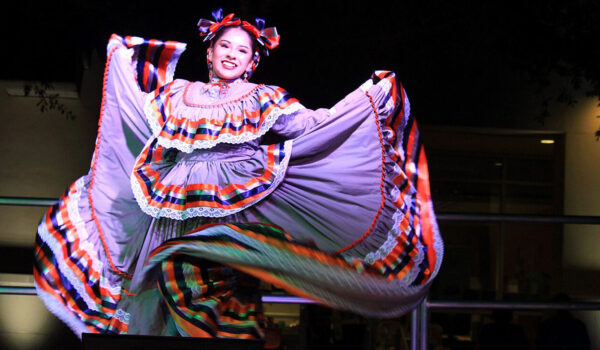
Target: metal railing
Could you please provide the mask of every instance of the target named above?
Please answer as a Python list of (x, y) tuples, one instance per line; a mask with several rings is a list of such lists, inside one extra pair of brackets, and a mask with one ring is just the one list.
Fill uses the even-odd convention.
[[(433, 309), (460, 309), (464, 310), (485, 309), (536, 310), (600, 310), (600, 302), (581, 301), (561, 303), (485, 301), (445, 301), (441, 300), (431, 301), (426, 298), (416, 309), (411, 312), (411, 350), (427, 350), (429, 311)], [(600, 225), (600, 216), (581, 216), (567, 215), (557, 216), (494, 214), (437, 213), (436, 217), (440, 221), (456, 221), (495, 222), (499, 223), (510, 222), (533, 223), (578, 224)], [(21, 206), (47, 206), (54, 205), (58, 200), (49, 198), (0, 197), (0, 205)], [(282, 303), (313, 304), (313, 301), (293, 296), (264, 295), (261, 301), (269, 303)], [(30, 286), (22, 287), (0, 286), (0, 294), (37, 295), (35, 288)]]
[(52, 198), (38, 198), (16, 197), (0, 197), (0, 205), (15, 206), (43, 206), (41, 207), (51, 206), (57, 203), (59, 200)]

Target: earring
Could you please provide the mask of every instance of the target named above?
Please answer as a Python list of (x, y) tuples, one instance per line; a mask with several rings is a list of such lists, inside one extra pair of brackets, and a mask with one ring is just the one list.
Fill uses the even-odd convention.
[(213, 66), (212, 61), (208, 60), (207, 60), (207, 64), (209, 76), (209, 79), (212, 79), (214, 75), (213, 68)]
[(242, 75), (242, 80), (247, 81), (248, 81), (251, 75), (251, 72), (249, 71), (245, 71)]

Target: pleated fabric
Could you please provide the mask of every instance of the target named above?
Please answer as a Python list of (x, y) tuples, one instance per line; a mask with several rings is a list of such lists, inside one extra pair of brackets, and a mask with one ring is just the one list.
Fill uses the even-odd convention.
[[(177, 59), (184, 49), (185, 44), (113, 35), (109, 44), (98, 138), (89, 174), (75, 182), (41, 221), (36, 241), (35, 284), (48, 308), (77, 332), (121, 333), (262, 339), (264, 323), (257, 287), (259, 279), (324, 305), (373, 317), (396, 317), (414, 308), (426, 294), (442, 263), (443, 247), (431, 201), (426, 158), (406, 94), (392, 72), (376, 71), (369, 80), (330, 109), (307, 110), (281, 88), (244, 83), (234, 84), (215, 98), (207, 83), (171, 82)], [(163, 94), (172, 84), (189, 87), (170, 94)], [(160, 114), (156, 108), (158, 102), (170, 113)], [(203, 122), (188, 124), (186, 117)]]

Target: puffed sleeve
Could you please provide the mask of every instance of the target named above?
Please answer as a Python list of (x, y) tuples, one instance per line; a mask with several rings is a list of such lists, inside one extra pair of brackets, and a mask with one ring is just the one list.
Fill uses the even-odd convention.
[(406, 123), (405, 119), (409, 114), (410, 106), (403, 88), (395, 83), (395, 77), (392, 72), (382, 71), (378, 71), (358, 89), (349, 94), (330, 109), (322, 108), (314, 110), (303, 108), (295, 110), (294, 113), (282, 114), (278, 119), (276, 123), (272, 126), (271, 131), (285, 138), (296, 138), (304, 134), (313, 130), (327, 120), (331, 118), (336, 118), (336, 115), (342, 113), (357, 101), (364, 99), (366, 95), (370, 97), (379, 116), (384, 117), (394, 114), (398, 108), (403, 109), (402, 114), (402, 124)]
[(269, 131), (283, 138), (288, 139), (296, 138), (310, 131), (315, 127), (327, 119), (330, 115), (330, 111), (324, 108), (316, 110), (307, 109), (295, 98), (291, 96), (288, 92), (280, 87), (267, 85), (261, 87), (259, 94), (259, 101), (262, 119), (270, 119), (274, 121)]
[(285, 114), (280, 116), (272, 127), (271, 132), (287, 139), (297, 138), (303, 134), (308, 132), (327, 119), (330, 115), (330, 110), (323, 108), (314, 110), (303, 108), (291, 114)]

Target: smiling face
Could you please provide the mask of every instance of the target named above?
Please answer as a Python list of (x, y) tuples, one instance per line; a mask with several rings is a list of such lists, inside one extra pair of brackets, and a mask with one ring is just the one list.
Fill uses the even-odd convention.
[(238, 27), (233, 27), (227, 29), (213, 44), (208, 50), (208, 59), (212, 62), (213, 72), (216, 76), (222, 79), (230, 80), (239, 78), (247, 71), (251, 69), (253, 55), (252, 46), (252, 39), (246, 31)]

